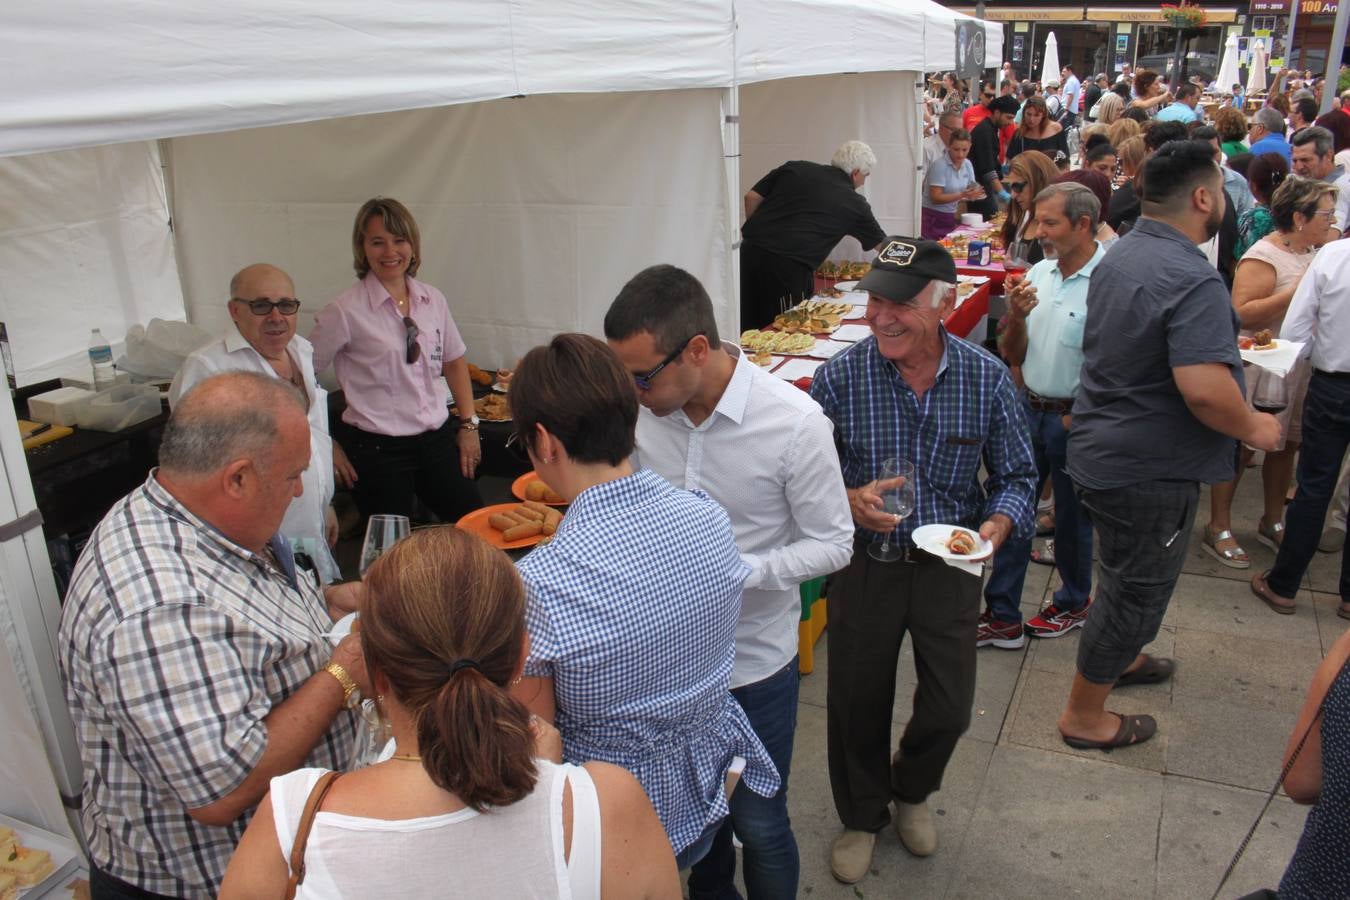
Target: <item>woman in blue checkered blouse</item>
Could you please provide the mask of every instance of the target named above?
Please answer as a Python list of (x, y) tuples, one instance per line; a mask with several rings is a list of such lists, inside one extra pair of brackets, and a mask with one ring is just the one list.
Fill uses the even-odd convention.
[(727, 513), (704, 493), (679, 490), (647, 469), (634, 471), (630, 464), (638, 407), (634, 379), (649, 383), (669, 367), (682, 366), (679, 352), (649, 373), (629, 374), (605, 343), (586, 335), (563, 334), (526, 355), (513, 378), (511, 400), (517, 430), (540, 476), (572, 504), (551, 542), (530, 553), (518, 565), (527, 589), (527, 620), (531, 649), (518, 695), (539, 715), (555, 722), (563, 737), (565, 761), (599, 760), (623, 766), (635, 775), (649, 794), (683, 870), (706, 854), (721, 821), (728, 813), (726, 786), (735, 783), (736, 757), (745, 760), (741, 789), (769, 797), (780, 787), (777, 771), (729, 689), (742, 585), (748, 571), (737, 550)]

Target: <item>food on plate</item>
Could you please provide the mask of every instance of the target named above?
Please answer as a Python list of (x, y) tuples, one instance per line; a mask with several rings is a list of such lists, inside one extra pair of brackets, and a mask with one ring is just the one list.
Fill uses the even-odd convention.
[(18, 888), (17, 878), (10, 874), (4, 873), (0, 873), (0, 900), (16, 900)]
[(958, 296), (963, 297), (967, 296), (974, 292), (975, 286), (970, 283), (963, 282), (958, 284), (957, 289)]
[(773, 360), (772, 352), (765, 350), (753, 352), (749, 357), (750, 361), (759, 366), (763, 367), (767, 367), (771, 365)]
[(773, 353), (800, 354), (810, 350), (815, 344), (815, 338), (809, 333), (791, 333), (784, 331), (761, 331), (757, 329), (750, 329), (741, 334), (741, 345), (747, 349), (755, 352), (766, 351)]
[(1249, 336), (1239, 335), (1238, 340), (1238, 345), (1240, 350), (1251, 350), (1253, 346), (1253, 339)]
[(525, 499), (549, 504), (564, 503), (565, 499), (542, 481), (537, 479), (528, 482), (524, 487)]
[(843, 292), (834, 287), (829, 287), (819, 292), (819, 296), (835, 297), (839, 297), (843, 296)]
[(554, 534), (561, 519), (561, 512), (538, 501), (526, 500), (525, 502), (512, 506), (490, 516), (488, 521), (490, 526), (501, 533), (504, 541), (514, 541), (542, 534), (547, 535)]
[(972, 555), (976, 550), (978, 545), (973, 535), (969, 532), (962, 529), (954, 529), (945, 543), (948, 551), (956, 555)]
[(468, 367), (469, 378), (474, 382), (483, 386), (488, 386), (492, 384), (494, 380), (494, 376), (489, 372), (482, 369), (469, 362)]
[(839, 269), (834, 262), (827, 260), (817, 269), (817, 273), (826, 278), (838, 278)]
[(1275, 349), (1276, 343), (1272, 333), (1269, 329), (1263, 329), (1254, 333), (1252, 337), (1252, 350), (1268, 350)]
[(773, 324), (776, 329), (783, 332), (809, 334), (830, 332), (839, 327), (842, 315), (836, 313), (828, 314), (815, 313), (815, 308), (804, 305), (799, 305), (775, 317)]
[[(851, 311), (853, 304), (844, 302), (833, 302), (809, 300), (801, 303), (794, 307), (792, 311), (801, 310), (810, 316), (825, 317), (833, 315), (837, 316), (842, 315)], [(835, 291), (832, 296), (843, 296), (842, 292)]]
[(50, 854), (46, 851), (25, 847), (16, 843), (7, 855), (0, 857), (0, 872), (14, 876), (20, 886), (30, 887), (36, 884), (53, 871), (54, 867)]
[(14, 845), (17, 841), (15, 833), (12, 829), (6, 826), (0, 825), (0, 859), (7, 858), (12, 850)]
[(501, 394), (492, 394), (475, 400), (475, 407), (476, 413), (482, 420), (493, 421), (509, 421), (511, 416), (509, 402), (506, 396)]

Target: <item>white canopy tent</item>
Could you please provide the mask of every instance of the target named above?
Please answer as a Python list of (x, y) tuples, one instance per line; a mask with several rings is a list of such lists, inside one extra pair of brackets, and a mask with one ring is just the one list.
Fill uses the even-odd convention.
[[(219, 6), (123, 3), (115, 19), (91, 0), (61, 1), (0, 12), (11, 50), (0, 63), (8, 88), (0, 102), (0, 255), (0, 320), (7, 323), (21, 384), (79, 369), (90, 326), (115, 339), (152, 315), (223, 328), (227, 278), (247, 262), (272, 260), (293, 274), (308, 317), (350, 281), (350, 219), (360, 201), (378, 194), (401, 197), (416, 213), (425, 239), (421, 277), (445, 291), (476, 362), (500, 364), (558, 330), (597, 331), (609, 302), (626, 277), (654, 261), (680, 263), (705, 281), (728, 331), (737, 328), (734, 244), (739, 226), (743, 142), (753, 153), (752, 180), (785, 158), (825, 158), (842, 139), (871, 139), (883, 160), (866, 190), (887, 229), (913, 230), (917, 215), (917, 72), (953, 65), (956, 15), (926, 0), (696, 0), (675, 6), (650, 0), (462, 0), (393, 0), (377, 8), (347, 0), (247, 0)], [(62, 792), (78, 793), (79, 772), (54, 660), (58, 607), (40, 531), (2, 544), (0, 626), (19, 670), (18, 682)], [(7, 406), (0, 428), (14, 518), (35, 507), (22, 452)], [(0, 775), (13, 782), (35, 763), (34, 752), (0, 756)], [(990, 60), (999, 59), (1001, 28), (985, 28)], [(51, 803), (45, 811), (18, 810), (55, 829)], [(0, 813), (14, 805), (0, 790)]]

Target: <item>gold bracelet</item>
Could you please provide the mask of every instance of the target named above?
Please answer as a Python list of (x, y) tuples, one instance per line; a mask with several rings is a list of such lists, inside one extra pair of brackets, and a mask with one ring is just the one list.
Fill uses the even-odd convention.
[(323, 671), (331, 675), (338, 681), (344, 692), (343, 702), (346, 709), (354, 709), (362, 700), (359, 688), (346, 669), (334, 660), (324, 667)]
[(477, 432), (479, 429), (479, 425), (466, 421), (461, 420), (459, 427), (462, 431)]

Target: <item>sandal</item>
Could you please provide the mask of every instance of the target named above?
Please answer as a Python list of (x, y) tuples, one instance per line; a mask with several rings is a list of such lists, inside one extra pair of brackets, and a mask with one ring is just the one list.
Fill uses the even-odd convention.
[(1117, 680), (1115, 687), (1157, 684), (1167, 681), (1175, 674), (1177, 666), (1173, 660), (1166, 658), (1160, 658), (1145, 654), (1144, 662), (1136, 669), (1122, 674)]
[(1046, 511), (1039, 513), (1036, 519), (1036, 537), (1051, 535), (1054, 533), (1055, 525), (1055, 512), (1053, 507)]
[(1257, 536), (1258, 541), (1278, 553), (1285, 530), (1284, 522), (1277, 522), (1270, 526), (1266, 526), (1263, 519), (1258, 521)]
[(1111, 712), (1122, 720), (1116, 735), (1106, 741), (1101, 741), (1062, 735), (1063, 742), (1074, 749), (1097, 749), (1108, 752), (1118, 747), (1123, 747), (1144, 742), (1152, 738), (1157, 732), (1157, 722), (1153, 717), (1146, 715), (1134, 715), (1128, 716)]
[(1034, 548), (1030, 553), (1030, 561), (1042, 565), (1055, 566), (1054, 540), (1050, 539), (1045, 542), (1043, 549), (1038, 550)]
[[(1291, 615), (1295, 613), (1297, 604), (1295, 599), (1284, 597), (1269, 587), (1267, 580), (1270, 570), (1253, 576), (1251, 583), (1251, 591), (1275, 612), (1284, 615)], [(1338, 615), (1342, 614), (1338, 608)]]
[[(1235, 569), (1247, 569), (1250, 565), (1250, 561), (1245, 551), (1237, 542), (1231, 530), (1225, 530), (1212, 534), (1207, 526), (1202, 541), (1202, 549), (1216, 559), (1225, 566)], [(1217, 544), (1227, 540), (1233, 541), (1232, 546), (1225, 549), (1220, 549)]]

